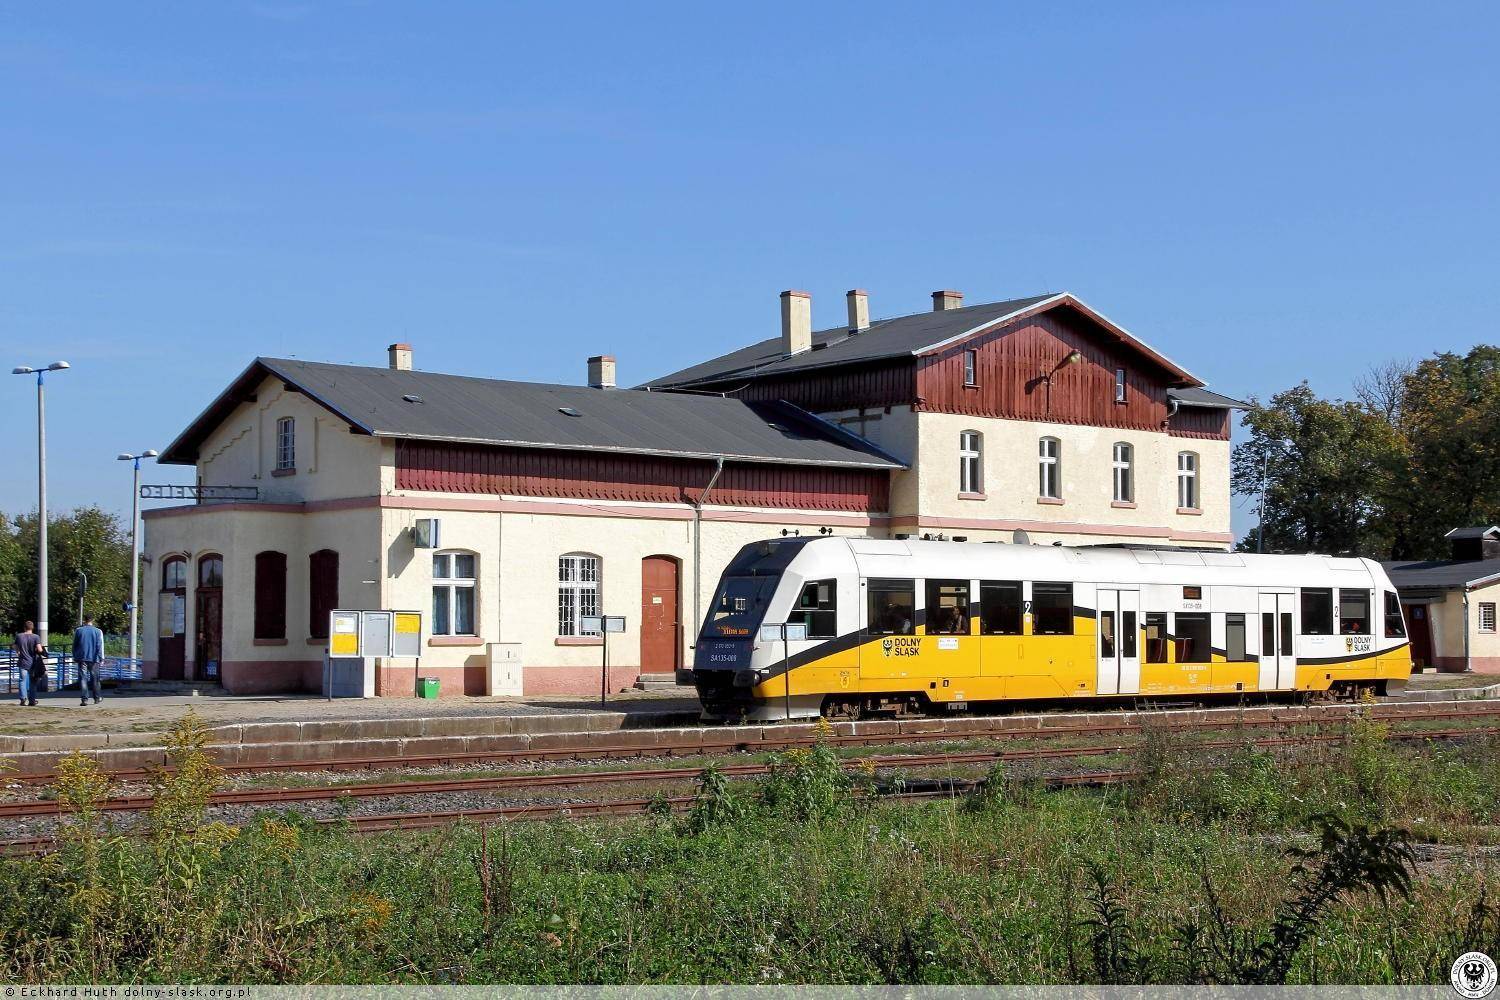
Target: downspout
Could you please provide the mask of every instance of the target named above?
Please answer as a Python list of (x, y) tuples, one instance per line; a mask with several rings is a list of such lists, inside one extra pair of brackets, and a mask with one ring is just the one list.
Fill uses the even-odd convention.
[[(701, 608), (701, 522), (702, 506), (715, 486), (722, 473), (725, 459), (721, 456), (716, 459), (715, 470), (707, 485), (694, 502), (694, 532), (693, 544), (694, 566), (693, 579), (694, 637), (702, 623)], [(690, 648), (696, 649), (696, 640)]]
[(1469, 588), (1466, 584), (1463, 591), (1463, 639), (1464, 673), (1472, 673), (1470, 626), (1470, 607)]

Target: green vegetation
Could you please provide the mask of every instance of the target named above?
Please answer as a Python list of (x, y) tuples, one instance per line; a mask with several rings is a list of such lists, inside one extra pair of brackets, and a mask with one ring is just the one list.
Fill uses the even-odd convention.
[(901, 803), (876, 796), (875, 774), (844, 769), (828, 746), (787, 752), (764, 781), (734, 782), (710, 768), (689, 811), (674, 814), (664, 803), (628, 822), (541, 823), (362, 838), (288, 812), (266, 813), (237, 831), (202, 821), (205, 796), (219, 778), (202, 754), (202, 726), (189, 719), (178, 729), (147, 840), (115, 839), (89, 805), (105, 792), (82, 756), (59, 792), (77, 811), (59, 856), (0, 862), (0, 977), (16, 981), (797, 983), (1138, 982), (1441, 983), (1455, 955), (1472, 948), (1500, 952), (1500, 863), (1478, 843), (1500, 822), (1500, 748), (1472, 741), (1460, 747), (1385, 744), (1376, 725), (1357, 722), (1342, 742), (1277, 756), (1247, 745), (1209, 762), (1155, 733), (1133, 762), (1139, 781), (1100, 789), (1047, 790), (1035, 776), (998, 766), (979, 790), (954, 800)]
[[(89, 576), (84, 611), (96, 616), (96, 624), (107, 633), (119, 633), (128, 630), (128, 615), (123, 606), (128, 599), (131, 555), (129, 524), (97, 506), (86, 506), (65, 514), (49, 515), (49, 604), (51, 633), (65, 638), (77, 625), (81, 574)], [(10, 516), (0, 514), (0, 644), (8, 643), (25, 619), (36, 619), (37, 564), (37, 519), (35, 513)], [(125, 655), (126, 650), (116, 643), (106, 650), (109, 655)]]

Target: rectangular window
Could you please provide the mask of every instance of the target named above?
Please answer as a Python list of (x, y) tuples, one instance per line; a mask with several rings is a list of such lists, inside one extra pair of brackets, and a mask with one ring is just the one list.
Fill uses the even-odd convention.
[(1188, 510), (1199, 510), (1199, 494), (1197, 477), (1198, 467), (1198, 457), (1194, 452), (1180, 452), (1178, 458), (1178, 508)]
[(1033, 584), (1033, 635), (1070, 635), (1074, 634), (1073, 613), (1073, 584), (1067, 583), (1038, 582)]
[(1138, 638), (1137, 613), (1132, 610), (1123, 610), (1121, 614), (1121, 655), (1128, 659), (1135, 659), (1138, 654)]
[(983, 581), (980, 586), (981, 608), (981, 635), (1022, 635), (1023, 610), (1022, 584), (1018, 582)]
[(290, 417), (284, 417), (277, 420), (276, 470), (289, 470), (295, 468), (295, 440), (294, 419)]
[(1115, 403), (1122, 403), (1126, 402), (1127, 387), (1126, 376), (1126, 372), (1124, 368), (1116, 368), (1115, 373), (1114, 397)]
[(972, 494), (983, 493), (982, 436), (976, 431), (963, 431), (960, 436), (959, 448), (960, 466), (960, 492)]
[(1478, 606), (1478, 623), (1479, 631), (1487, 633), (1493, 633), (1497, 631), (1496, 602), (1481, 602)]
[(787, 616), (788, 623), (802, 623), (806, 625), (808, 639), (831, 639), (837, 637), (836, 579), (807, 582), (799, 595), (795, 609)]
[(1261, 612), (1262, 625), (1261, 656), (1266, 657), (1275, 655), (1276, 644), (1275, 625), (1276, 617), (1274, 613), (1268, 612)]
[(915, 611), (915, 584), (913, 580), (871, 579), (867, 583), (868, 603), (868, 615), (866, 633), (874, 635), (905, 635), (914, 633)]
[(1370, 592), (1361, 590), (1339, 589), (1339, 630), (1341, 635), (1370, 635)]
[(1211, 632), (1210, 615), (1206, 613), (1176, 613), (1174, 640), (1176, 645), (1176, 659), (1178, 663), (1200, 664), (1212, 662), (1211, 651)]
[(977, 351), (973, 350), (967, 350), (963, 352), (964, 366), (964, 384), (967, 386), (973, 386), (977, 385)]
[(1386, 637), (1405, 637), (1406, 633), (1402, 611), (1398, 595), (1394, 592), (1384, 592), (1384, 631)]
[(1046, 437), (1039, 439), (1039, 497), (1046, 499), (1060, 499), (1060, 442), (1057, 438)]
[(1114, 659), (1116, 655), (1115, 612), (1109, 609), (1101, 609), (1099, 619), (1099, 640), (1100, 658), (1107, 660)]
[(254, 638), (260, 640), (284, 640), (286, 636), (286, 557), (284, 553), (273, 551), (264, 551), (255, 556)]
[(1133, 476), (1133, 447), (1127, 443), (1117, 442), (1113, 447), (1112, 471), (1113, 475), (1113, 498), (1116, 503), (1134, 503)]
[(586, 617), (598, 617), (600, 604), (599, 589), (600, 561), (597, 556), (581, 553), (573, 553), (559, 557), (558, 614), (558, 636), (598, 635), (597, 631), (583, 629), (582, 619)]
[(339, 554), (331, 550), (321, 550), (311, 554), (309, 558), (309, 636), (318, 639), (327, 639), (330, 613), (338, 607)]
[(926, 602), (925, 613), (926, 635), (969, 635), (969, 580), (928, 580), (926, 584)]
[(1334, 635), (1333, 600), (1333, 591), (1329, 588), (1303, 588), (1301, 592), (1301, 619), (1302, 633), (1306, 635)]
[(1281, 626), (1280, 647), (1280, 656), (1293, 656), (1293, 616), (1290, 611), (1280, 613)]
[(1168, 639), (1167, 614), (1157, 612), (1148, 612), (1145, 616), (1146, 646), (1146, 662), (1152, 664), (1163, 664), (1168, 662)]
[(1242, 613), (1228, 613), (1226, 617), (1226, 660), (1230, 662), (1242, 662), (1246, 660), (1246, 616)]
[(433, 556), (433, 606), (432, 635), (476, 635), (475, 618), (477, 577), (476, 570), (476, 556), (472, 553), (438, 553)]

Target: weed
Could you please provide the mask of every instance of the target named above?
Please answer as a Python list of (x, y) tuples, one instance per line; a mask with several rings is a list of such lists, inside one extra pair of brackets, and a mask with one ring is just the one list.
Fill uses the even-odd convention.
[(747, 807), (733, 788), (729, 779), (715, 764), (709, 764), (700, 774), (695, 795), (686, 820), (686, 828), (689, 833), (700, 834), (714, 828), (732, 824), (740, 820), (746, 815)]

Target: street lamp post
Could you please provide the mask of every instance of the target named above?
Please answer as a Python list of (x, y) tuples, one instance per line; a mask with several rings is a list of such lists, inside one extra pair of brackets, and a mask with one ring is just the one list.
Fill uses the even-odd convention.
[[(1266, 496), (1268, 485), (1268, 461), (1271, 450), (1268, 446), (1263, 453), (1261, 487), (1259, 501), (1257, 532), (1257, 554), (1263, 552), (1263, 546), (1265, 525), (1264, 518)], [(1294, 443), (1289, 439), (1279, 439), (1268, 443), (1282, 450), (1294, 447)]]
[(41, 368), (22, 366), (13, 368), (12, 375), (36, 375), (37, 395), (38, 429), (38, 598), (36, 629), (41, 644), (46, 645), (48, 638), (48, 534), (46, 494), (45, 426), (44, 379), (46, 373), (65, 370), (71, 367), (66, 361), (58, 361)]
[(153, 448), (138, 454), (121, 453), (116, 458), (121, 461), (131, 461), (133, 465), (131, 532), (132, 549), (129, 611), (130, 615), (129, 633), (130, 637), (129, 653), (130, 665), (132, 669), (136, 666), (138, 654), (138, 613), (140, 552), (139, 539), (140, 461), (144, 458), (154, 458), (159, 454)]

